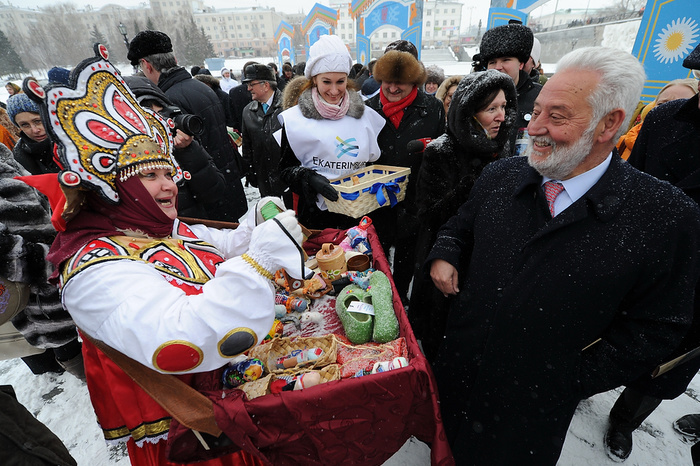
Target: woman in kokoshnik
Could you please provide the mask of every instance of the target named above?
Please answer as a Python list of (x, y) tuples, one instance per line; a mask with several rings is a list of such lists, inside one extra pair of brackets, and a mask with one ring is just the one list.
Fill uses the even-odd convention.
[(376, 161), (381, 154), (376, 138), (386, 122), (377, 112), (366, 106), (357, 92), (348, 89), (348, 75), (352, 66), (352, 59), (345, 45), (339, 37), (334, 35), (323, 35), (311, 47), (305, 69), (306, 82), (301, 88), (298, 100), (288, 94), (300, 91), (296, 86), (285, 88), (285, 101), (294, 104), (278, 116), (282, 123), (280, 172), (282, 179), (298, 197), (297, 210), (300, 222), (310, 228), (348, 228), (357, 224), (357, 219), (327, 211), (326, 199), (333, 201), (338, 200), (338, 194), (329, 181), (361, 170), (370, 162)]
[[(35, 82), (28, 82), (24, 89), (33, 89), (32, 98), (40, 102), (44, 122), (57, 146), (64, 169), (58, 176), (65, 201), (52, 196), (53, 220), (59, 232), (47, 258), (57, 267), (53, 279), (59, 282), (63, 302), (83, 334), (102, 342), (157, 372), (174, 374), (189, 384), (196, 373), (217, 370), (262, 341), (272, 327), (274, 316), (273, 272), (283, 268), (293, 277), (303, 278), (305, 272), (300, 245), (302, 233), (293, 212), (287, 210), (264, 222), (253, 208), (236, 230), (218, 230), (199, 225), (187, 225), (177, 220), (177, 181), (188, 173), (183, 173), (172, 156), (172, 139), (166, 121), (153, 112), (141, 108), (107, 58), (106, 49), (97, 46), (97, 57), (83, 61), (70, 75), (70, 86), (51, 86), (44, 90)], [(88, 339), (84, 340), (83, 349), (88, 388), (99, 423), (108, 442), (126, 442), (132, 465), (170, 465), (165, 456), (166, 443), (171, 415), (153, 399)], [(239, 465), (262, 464), (256, 456), (242, 451), (197, 465)], [(57, 176), (47, 179), (28, 178), (27, 182), (48, 192), (57, 187)]]

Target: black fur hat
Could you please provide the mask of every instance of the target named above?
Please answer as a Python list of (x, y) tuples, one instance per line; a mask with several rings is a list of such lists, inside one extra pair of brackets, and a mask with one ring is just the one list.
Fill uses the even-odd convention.
[(148, 30), (139, 32), (129, 43), (129, 48), (127, 58), (133, 66), (138, 65), (140, 59), (158, 53), (167, 53), (173, 51), (172, 43), (168, 35), (159, 31)]
[(265, 65), (256, 63), (246, 66), (244, 71), (244, 79), (242, 79), (242, 83), (247, 83), (255, 80), (264, 81), (269, 81), (273, 82), (277, 80), (276, 79), (272, 69)]
[(493, 59), (503, 57), (515, 57), (522, 63), (526, 63), (530, 56), (534, 40), (534, 36), (530, 28), (519, 24), (509, 24), (489, 29), (483, 36), (480, 46), (480, 53), (482, 62), (486, 64)]
[(392, 50), (396, 50), (409, 53), (413, 55), (418, 60), (418, 53), (417, 49), (415, 45), (409, 41), (401, 39), (402, 40), (397, 40), (387, 45), (384, 52), (388, 52)]
[(388, 82), (396, 82), (406, 84), (412, 84), (419, 86), (425, 83), (427, 76), (426, 71), (422, 63), (415, 58), (411, 53), (395, 50), (391, 50), (383, 55), (376, 63), (373, 70), (373, 76), (377, 82), (387, 81)]
[(700, 70), (700, 44), (683, 60), (683, 67), (690, 69), (696, 70)]

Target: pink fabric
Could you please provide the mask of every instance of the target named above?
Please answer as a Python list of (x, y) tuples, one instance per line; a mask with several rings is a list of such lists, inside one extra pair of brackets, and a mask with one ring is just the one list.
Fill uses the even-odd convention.
[(318, 92), (316, 87), (313, 87), (311, 92), (314, 105), (321, 116), (326, 119), (333, 120), (338, 120), (344, 117), (348, 111), (350, 103), (350, 99), (347, 89), (339, 105), (330, 104), (323, 99)]
[(550, 212), (553, 218), (555, 216), (554, 203), (557, 197), (564, 189), (564, 187), (561, 183), (553, 181), (548, 181), (544, 183), (545, 198), (546, 197), (549, 207)]

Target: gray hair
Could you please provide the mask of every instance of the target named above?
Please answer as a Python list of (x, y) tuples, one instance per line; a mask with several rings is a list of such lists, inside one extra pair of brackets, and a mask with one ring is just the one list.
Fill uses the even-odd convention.
[(595, 125), (607, 114), (613, 110), (619, 108), (625, 110), (625, 121), (621, 124), (615, 137), (615, 142), (624, 133), (639, 101), (646, 77), (643, 67), (637, 59), (629, 53), (616, 49), (604, 47), (586, 47), (572, 51), (561, 58), (557, 64), (557, 72), (570, 69), (587, 70), (595, 72), (599, 75), (600, 82), (588, 98), (588, 103), (592, 106), (593, 114), (591, 124)]
[(156, 53), (142, 58), (149, 62), (155, 69), (161, 73), (166, 73), (173, 68), (177, 67), (177, 61), (173, 52), (168, 52), (164, 53)]

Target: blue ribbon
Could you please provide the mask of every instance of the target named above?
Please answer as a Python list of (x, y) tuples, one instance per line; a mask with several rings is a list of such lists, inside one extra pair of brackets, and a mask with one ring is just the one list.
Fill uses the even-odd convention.
[(382, 206), (386, 203), (386, 199), (384, 195), (384, 190), (381, 188), (385, 188), (390, 202), (391, 207), (394, 207), (398, 202), (396, 195), (400, 190), (398, 183), (394, 182), (387, 183), (375, 183), (370, 189), (370, 193), (376, 195), (377, 201), (380, 206)]

